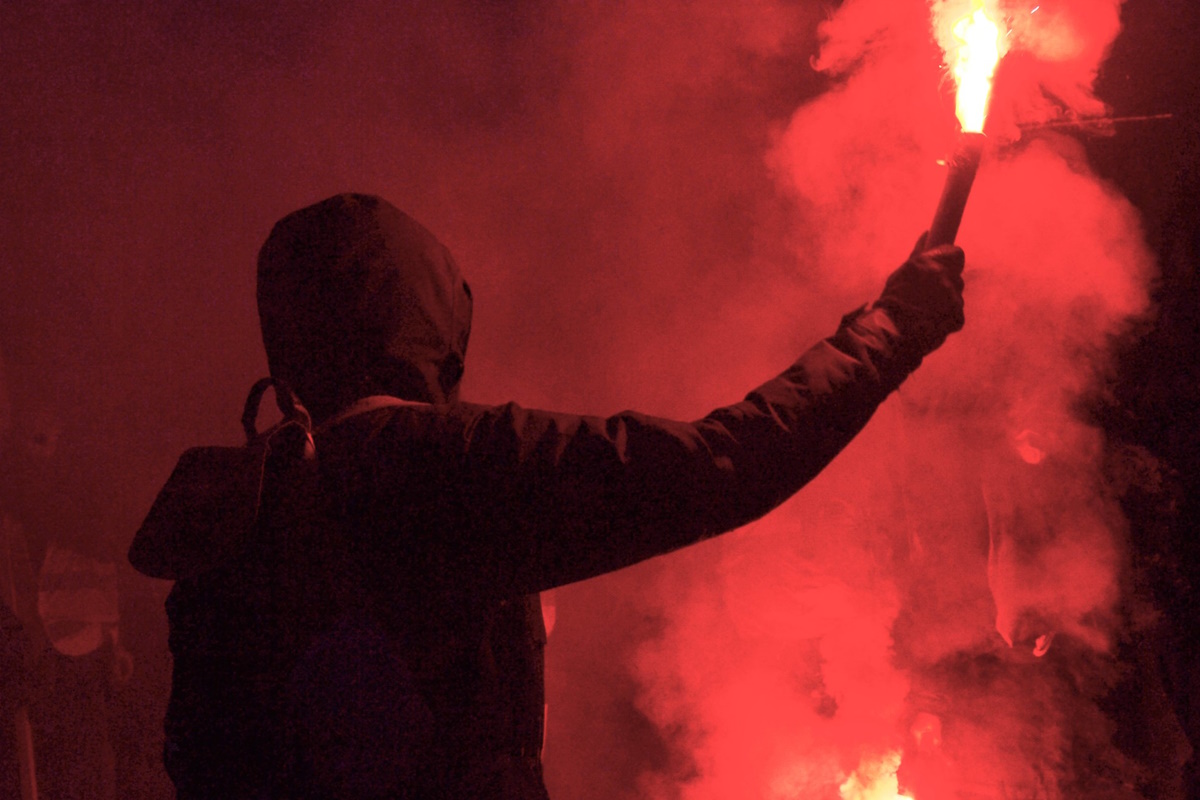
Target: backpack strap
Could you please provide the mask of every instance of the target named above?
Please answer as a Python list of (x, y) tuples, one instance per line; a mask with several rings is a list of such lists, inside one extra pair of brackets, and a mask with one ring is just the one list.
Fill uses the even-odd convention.
[(268, 388), (274, 388), (277, 406), (284, 418), (283, 424), (296, 424), (303, 428), (310, 436), (313, 428), (311, 416), (289, 385), (283, 380), (271, 377), (259, 379), (252, 387), (245, 404), (241, 421), (248, 445), (260, 437), (257, 428), (257, 418), (262, 398)]
[(257, 429), (257, 418), (261, 401), (267, 389), (274, 388), (277, 406), (284, 418), (278, 427), (288, 424), (300, 425), (311, 436), (315, 433), (324, 432), (350, 418), (382, 408), (396, 406), (428, 406), (425, 402), (412, 401), (389, 395), (371, 395), (360, 398), (315, 428), (310, 414), (290, 386), (282, 379), (266, 377), (259, 380), (252, 386), (245, 404), (241, 421), (248, 444), (253, 442), (261, 435)]

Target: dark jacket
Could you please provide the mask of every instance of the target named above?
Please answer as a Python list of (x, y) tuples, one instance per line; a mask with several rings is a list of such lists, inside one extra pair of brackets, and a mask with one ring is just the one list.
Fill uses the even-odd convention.
[[(245, 746), (203, 756), (204, 739), (233, 741), (229, 720), (200, 723), (205, 702), (232, 680), (208, 680), (202, 667), (180, 676), (181, 665), (229, 632), (218, 614), (206, 627), (183, 621), (208, 592), (231, 592), (237, 603), (258, 584), (289, 583), (287, 622), (229, 636), (227, 649), (247, 638), (261, 652), (293, 652), (274, 668), (269, 712), (280, 724), (280, 749), (238, 767), (244, 777), (283, 766), (264, 796), (472, 798), (502, 800), (545, 798), (540, 769), (543, 631), (536, 592), (624, 567), (752, 522), (785, 501), (834, 458), (937, 341), (921, 325), (929, 314), (908, 304), (881, 303), (848, 315), (835, 334), (811, 348), (784, 372), (733, 404), (690, 423), (627, 412), (604, 418), (453, 401), (469, 324), (469, 294), (447, 253), (424, 229), (378, 199), (348, 195), (305, 210), (308, 219), (280, 222), (260, 258), (260, 304), (272, 373), (293, 382), (302, 401), (317, 408), (315, 471), (306, 484), (284, 467), (273, 472), (261, 501), (259, 550), (243, 557), (248, 563), (280, 565), (249, 579), (239, 573), (212, 580), (202, 591), (182, 581), (173, 594), (172, 644), (177, 672), (167, 730), (181, 798), (216, 795), (184, 788), (209, 779), (222, 758), (245, 760)], [(359, 312), (390, 291), (395, 304), (426, 303), (433, 311), (419, 314), (425, 333), (418, 357), (403, 353), (390, 321), (409, 316)], [(340, 307), (308, 332), (287, 306), (317, 314), (321, 292), (329, 293), (331, 269), (342, 276)], [(416, 402), (386, 406), (328, 423), (339, 406), (368, 394), (395, 394)], [(297, 239), (312, 240), (314, 230), (345, 237), (335, 246), (296, 269)], [(328, 336), (340, 347), (321, 356), (316, 371), (302, 354)], [(414, 268), (422, 275), (418, 289), (397, 288)], [(373, 354), (362, 358), (338, 354), (345, 348)]]

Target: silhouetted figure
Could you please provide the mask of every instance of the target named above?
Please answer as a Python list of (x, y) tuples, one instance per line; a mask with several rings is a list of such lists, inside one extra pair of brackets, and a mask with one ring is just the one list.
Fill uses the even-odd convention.
[[(110, 800), (117, 796), (115, 755), (112, 744), (110, 697), (114, 687), (127, 681), (133, 668), (132, 659), (120, 642), (116, 563), (105, 557), (95, 535), (78, 534), (74, 529), (88, 530), (88, 520), (73, 515), (71, 490), (58, 476), (60, 426), (53, 414), (37, 407), (18, 415), (17, 424), (0, 441), (0, 597), (18, 622), (23, 654), (23, 669), (11, 672), (0, 664), (0, 705), (18, 705), (7, 712), (0, 736), (0, 798), (17, 797), (45, 800)], [(13, 795), (10, 788), (12, 762), (21, 769), (22, 792)]]
[[(197, 448), (184, 455), (129, 552), (132, 563), (147, 574), (178, 579), (167, 602), (174, 667), (165, 759), (181, 798), (546, 798), (541, 771), (543, 630), (537, 592), (625, 567), (744, 525), (781, 504), (821, 470), (864, 426), (878, 405), (962, 322), (962, 252), (950, 247), (915, 254), (890, 277), (879, 300), (846, 316), (837, 331), (742, 401), (690, 423), (628, 412), (604, 418), (460, 402), (457, 395), (470, 328), (472, 297), (450, 253), (422, 226), (378, 197), (343, 194), (297, 212), (278, 222), (259, 255), (258, 302), (272, 380), (255, 385), (244, 419), (250, 444), (244, 448)], [(270, 382), (286, 419), (265, 434), (255, 432), (256, 405)]]

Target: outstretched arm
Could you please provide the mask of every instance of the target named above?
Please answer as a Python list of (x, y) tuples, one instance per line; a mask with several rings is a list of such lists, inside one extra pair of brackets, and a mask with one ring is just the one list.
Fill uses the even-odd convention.
[(546, 413), (509, 405), (485, 410), (470, 421), (464, 443), (473, 486), (489, 495), (478, 507), (488, 510), (496, 549), (487, 556), (505, 586), (534, 591), (599, 575), (743, 525), (776, 508), (821, 471), (859, 432), (882, 401), (951, 333), (962, 327), (962, 250), (945, 247), (915, 253), (889, 278), (878, 301), (846, 316), (835, 333), (808, 350), (781, 374), (750, 392), (742, 402), (717, 410), (689, 424), (628, 412), (605, 418)]

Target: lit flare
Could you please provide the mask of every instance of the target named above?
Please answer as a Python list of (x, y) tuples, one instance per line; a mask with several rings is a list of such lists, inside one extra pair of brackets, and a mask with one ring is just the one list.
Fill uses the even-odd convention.
[(1007, 37), (1002, 35), (1000, 26), (989, 16), (982, 0), (971, 0), (970, 13), (963, 14), (963, 4), (954, 0), (934, 0), (934, 28), (958, 84), (956, 107), (963, 133), (948, 171), (945, 185), (925, 245), (930, 248), (954, 243), (974, 178), (982, 156), (984, 141), (983, 133), (995, 70), (1004, 50)]
[[(996, 66), (1006, 50), (1007, 37), (1000, 24), (988, 12), (983, 0), (971, 0), (971, 13), (961, 14), (961, 3), (943, 3), (935, 14), (935, 24), (938, 28), (938, 38), (945, 50), (947, 63), (957, 83), (956, 112), (964, 132), (983, 133)], [(952, 9), (960, 9), (956, 15)]]

